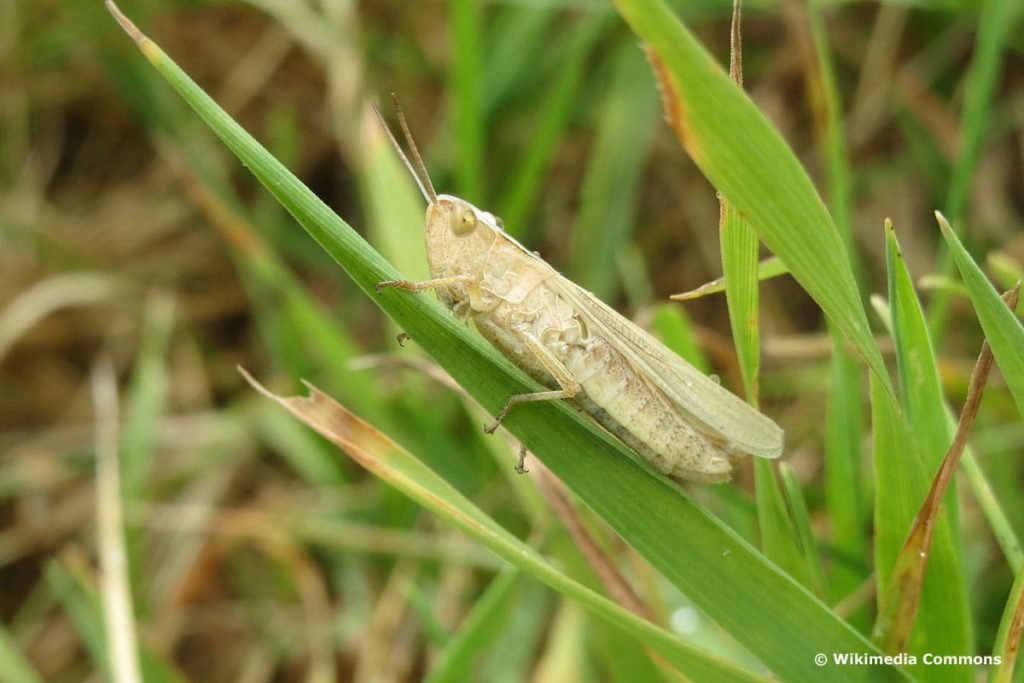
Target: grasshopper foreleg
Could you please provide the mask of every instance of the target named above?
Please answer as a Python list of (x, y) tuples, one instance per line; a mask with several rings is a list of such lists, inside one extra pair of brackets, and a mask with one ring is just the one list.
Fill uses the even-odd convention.
[(541, 365), (555, 380), (560, 388), (555, 390), (517, 394), (510, 396), (505, 405), (497, 415), (495, 421), (483, 429), (486, 433), (491, 434), (499, 427), (514, 405), (521, 403), (572, 398), (578, 394), (581, 388), (569, 371), (562, 363), (550, 350), (534, 337), (521, 331), (516, 331), (516, 336), (532, 354)]
[(454, 276), (444, 277), (417, 282), (413, 282), (408, 280), (391, 280), (378, 282), (375, 287), (378, 294), (382, 293), (385, 288), (392, 287), (408, 291), (424, 291), (441, 287), (446, 287), (456, 284), (468, 282), (475, 280), (471, 276), (465, 275), (456, 275)]

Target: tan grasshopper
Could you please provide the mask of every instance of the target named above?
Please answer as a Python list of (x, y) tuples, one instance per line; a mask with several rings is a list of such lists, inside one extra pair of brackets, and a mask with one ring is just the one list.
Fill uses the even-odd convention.
[(563, 276), (505, 232), (501, 221), (458, 197), (436, 194), (397, 100), (395, 106), (402, 129), (416, 166), (411, 163), (375, 106), (376, 115), (428, 203), (425, 229), (431, 279), (420, 282), (401, 280), (378, 282), (378, 293), (388, 286), (411, 291), (435, 290), (440, 300), (463, 320), (472, 319), (479, 333), (505, 356), (550, 390), (512, 395), (485, 431), (492, 434), (515, 405), (523, 402), (566, 399), (646, 459), (655, 469), (677, 480), (720, 482), (729, 480), (733, 462), (745, 453), (773, 459), (782, 453), (785, 433), (772, 421), (679, 357), (635, 324)]

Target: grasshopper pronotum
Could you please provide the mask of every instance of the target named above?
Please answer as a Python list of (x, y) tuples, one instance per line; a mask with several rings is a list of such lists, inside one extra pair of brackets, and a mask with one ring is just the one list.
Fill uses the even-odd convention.
[(511, 396), (486, 431), (493, 432), (517, 403), (565, 398), (637, 452), (660, 472), (679, 480), (718, 482), (729, 480), (733, 462), (744, 453), (773, 459), (782, 453), (785, 433), (771, 420), (694, 368), (643, 330), (562, 275), (503, 231), (502, 221), (458, 197), (436, 194), (396, 99), (396, 111), (415, 166), (410, 161), (375, 107), (378, 118), (428, 203), (425, 228), (431, 279), (419, 283), (402, 280), (380, 282), (376, 289), (392, 287), (413, 291), (432, 290), (460, 319), (472, 319), (481, 336), (549, 390)]

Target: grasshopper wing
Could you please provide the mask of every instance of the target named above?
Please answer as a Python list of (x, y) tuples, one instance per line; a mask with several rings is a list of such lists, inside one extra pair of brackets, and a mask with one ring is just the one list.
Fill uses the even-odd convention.
[(589, 293), (562, 276), (548, 278), (546, 285), (571, 302), (588, 325), (611, 343), (673, 402), (693, 419), (693, 427), (715, 439), (754, 456), (774, 458), (782, 454), (784, 443), (784, 432), (777, 424), (692, 366), (649, 334)]

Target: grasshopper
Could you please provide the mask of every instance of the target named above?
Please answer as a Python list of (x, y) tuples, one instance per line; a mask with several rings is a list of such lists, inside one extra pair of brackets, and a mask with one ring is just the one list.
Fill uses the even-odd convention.
[[(397, 99), (394, 104), (407, 145), (416, 164), (412, 164), (375, 106), (377, 117), (427, 202), (425, 229), (431, 279), (419, 282), (400, 280), (379, 282), (377, 292), (389, 287), (410, 291), (432, 290), (459, 319), (472, 320), (480, 335), (548, 390), (512, 395), (485, 431), (492, 434), (516, 404), (534, 401), (567, 400), (634, 450), (660, 472), (678, 481), (727, 482), (735, 461), (745, 454), (775, 459), (783, 452), (784, 433), (775, 423), (679, 357), (652, 336), (558, 272), (504, 231), (501, 220), (457, 197), (436, 194)], [(522, 452), (517, 470), (522, 471)]]

